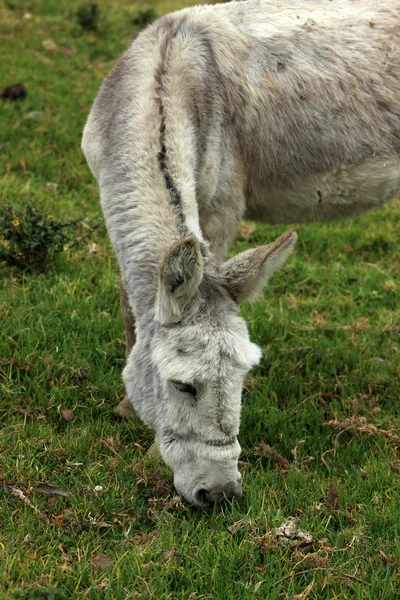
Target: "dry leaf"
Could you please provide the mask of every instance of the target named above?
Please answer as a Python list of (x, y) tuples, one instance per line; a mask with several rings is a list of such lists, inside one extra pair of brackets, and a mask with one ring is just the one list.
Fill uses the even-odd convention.
[(312, 536), (309, 532), (304, 532), (300, 529), (298, 521), (296, 517), (289, 516), (285, 522), (278, 528), (276, 530), (276, 536), (281, 539), (286, 541), (293, 542), (295, 546), (304, 546), (312, 544), (314, 541)]
[(125, 398), (115, 407), (114, 412), (114, 414), (122, 418), (129, 419), (133, 418), (135, 414), (131, 404), (127, 398)]
[(377, 554), (386, 562), (390, 564), (397, 565), (398, 563), (398, 562), (397, 558), (391, 558), (386, 555), (381, 549), (378, 549)]
[(51, 521), (52, 525), (59, 527), (67, 526), (71, 523), (73, 519), (72, 515), (67, 513), (68, 514), (52, 515), (51, 516)]
[(157, 443), (154, 442), (147, 451), (146, 456), (153, 459), (159, 459), (161, 458), (161, 454), (158, 446)]
[(298, 594), (292, 596), (292, 600), (307, 600), (308, 597), (309, 599), (309, 596), (314, 587), (314, 583), (312, 581), (305, 589), (302, 593)]
[(94, 555), (92, 559), (92, 564), (100, 568), (108, 568), (113, 566), (113, 562), (111, 558), (110, 559), (107, 555), (100, 553), (95, 555)]
[(154, 510), (150, 507), (146, 512), (146, 517), (151, 521), (156, 521), (160, 519), (160, 517), (159, 513)]
[(326, 495), (325, 502), (329, 509), (330, 508), (331, 508), (335, 510), (338, 508), (338, 491), (335, 485), (335, 484), (332, 483), (327, 490)]
[(58, 188), (58, 184), (56, 183), (50, 182), (46, 182), (44, 189), (49, 190), (55, 192), (56, 192), (57, 188)]
[(179, 509), (184, 509), (185, 507), (185, 506), (182, 501), (180, 496), (175, 496), (171, 499), (170, 504), (170, 505), (172, 508)]
[(50, 494), (54, 494), (64, 496), (69, 496), (72, 492), (68, 490), (49, 485), (45, 483), (40, 483), (37, 487), (36, 485), (35, 491), (39, 493)]
[(183, 553), (172, 550), (165, 550), (167, 551), (163, 551), (162, 555), (164, 560), (171, 560), (175, 562), (179, 562), (181, 559), (183, 555)]
[(52, 39), (42, 40), (42, 46), (47, 50), (54, 51), (58, 50), (58, 46)]
[(386, 291), (388, 291), (396, 289), (396, 283), (392, 280), (386, 280), (383, 284), (383, 289)]
[(75, 415), (73, 411), (72, 410), (67, 408), (64, 404), (63, 404), (58, 407), (58, 411), (59, 413), (66, 422), (71, 422), (75, 419)]

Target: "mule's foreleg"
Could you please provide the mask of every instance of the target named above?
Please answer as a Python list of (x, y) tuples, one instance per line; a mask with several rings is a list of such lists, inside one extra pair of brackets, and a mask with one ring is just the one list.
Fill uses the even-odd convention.
[[(137, 338), (135, 336), (135, 320), (128, 299), (122, 280), (120, 280), (120, 306), (125, 332), (126, 356), (127, 360)], [(132, 406), (127, 397), (123, 397), (125, 398), (119, 403), (115, 409), (115, 413), (119, 416), (125, 418), (131, 418), (135, 415)]]

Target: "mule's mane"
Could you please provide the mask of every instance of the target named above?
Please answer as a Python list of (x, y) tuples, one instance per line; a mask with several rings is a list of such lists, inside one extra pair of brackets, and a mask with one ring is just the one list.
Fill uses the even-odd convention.
[(186, 225), (181, 192), (174, 178), (169, 166), (168, 153), (166, 142), (166, 117), (163, 99), (165, 95), (164, 84), (164, 79), (167, 74), (169, 59), (169, 47), (182, 23), (181, 21), (177, 24), (167, 17), (160, 24), (166, 29), (160, 43), (160, 61), (154, 75), (156, 86), (155, 100), (159, 111), (160, 125), (159, 142), (160, 148), (157, 154), (157, 159), (159, 167), (163, 176), (165, 185), (170, 197), (170, 203), (174, 210), (177, 221), (177, 226), (181, 235), (188, 235), (189, 231)]

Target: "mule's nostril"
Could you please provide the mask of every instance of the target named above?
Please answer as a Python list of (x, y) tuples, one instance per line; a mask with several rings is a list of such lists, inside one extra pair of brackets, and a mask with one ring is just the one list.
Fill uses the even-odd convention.
[(197, 503), (201, 505), (205, 505), (209, 503), (208, 497), (207, 496), (208, 492), (205, 488), (201, 488), (197, 490), (196, 490), (194, 494), (194, 498)]
[(225, 500), (231, 500), (234, 498), (239, 499), (242, 495), (242, 488), (241, 479), (230, 482), (224, 486), (219, 486), (212, 489), (198, 488), (194, 490), (193, 495), (194, 503), (198, 506), (202, 507), (219, 503)]
[(242, 485), (241, 478), (235, 482), (231, 482), (226, 488), (225, 492), (225, 496), (229, 499), (235, 498), (238, 499), (242, 496), (243, 491), (242, 490)]

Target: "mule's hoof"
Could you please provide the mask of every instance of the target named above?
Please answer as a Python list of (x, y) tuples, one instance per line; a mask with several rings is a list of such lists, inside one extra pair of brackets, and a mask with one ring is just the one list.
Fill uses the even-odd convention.
[(135, 414), (131, 404), (130, 403), (128, 399), (129, 398), (125, 398), (115, 407), (114, 412), (114, 414), (120, 417), (125, 419), (129, 419), (133, 418)]
[(161, 457), (160, 451), (158, 446), (156, 442), (154, 442), (150, 447), (146, 454), (147, 457), (154, 459), (160, 459)]

